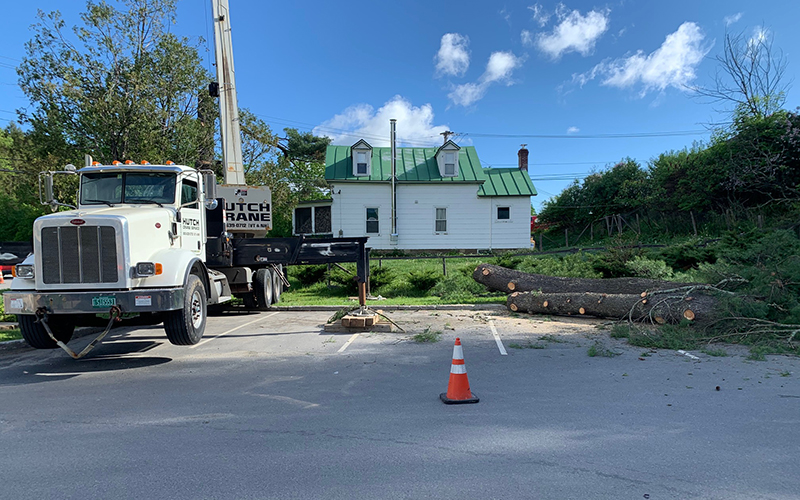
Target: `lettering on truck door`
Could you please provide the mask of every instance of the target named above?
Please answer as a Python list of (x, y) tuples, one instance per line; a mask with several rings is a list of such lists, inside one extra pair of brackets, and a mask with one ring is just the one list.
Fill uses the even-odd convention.
[(179, 222), (181, 238), (181, 247), (199, 255), (204, 255), (205, 250), (204, 248), (205, 242), (203, 236), (205, 233), (204, 220), (201, 215), (200, 205), (198, 199), (198, 186), (196, 181), (186, 178), (182, 180), (180, 191), (181, 205), (181, 222)]

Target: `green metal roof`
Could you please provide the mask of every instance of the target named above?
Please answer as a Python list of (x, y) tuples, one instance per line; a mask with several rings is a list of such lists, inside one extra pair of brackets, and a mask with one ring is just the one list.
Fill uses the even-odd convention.
[[(435, 158), (438, 148), (397, 148), (397, 183), (426, 183), (449, 182), (480, 184), (477, 196), (531, 196), (537, 193), (527, 173), (516, 168), (482, 168), (474, 146), (468, 146), (460, 148), (459, 155), (458, 177), (441, 177)], [(328, 146), (326, 154), (326, 166), (325, 177), (326, 181), (367, 182), (390, 182), (391, 168), (391, 148), (386, 147), (372, 148), (370, 176), (353, 176), (351, 146)]]
[[(452, 182), (483, 183), (486, 179), (474, 146), (462, 147), (459, 153), (458, 177), (441, 177), (435, 157), (438, 148), (397, 148), (397, 181), (407, 183)], [(372, 149), (371, 171), (369, 176), (353, 176), (351, 146), (328, 146), (326, 156), (326, 167), (325, 178), (329, 181), (354, 181), (358, 182), (381, 181), (386, 182), (390, 181), (391, 169), (391, 148), (385, 147), (377, 147)]]
[(481, 185), (478, 192), (478, 196), (536, 196), (537, 192), (527, 172), (516, 168), (490, 168), (482, 170), (487, 179), (487, 181)]

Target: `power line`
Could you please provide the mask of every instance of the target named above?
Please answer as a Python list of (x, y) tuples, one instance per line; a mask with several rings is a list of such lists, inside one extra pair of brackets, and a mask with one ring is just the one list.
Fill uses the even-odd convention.
[[(529, 163), (528, 166), (548, 166), (571, 165), (592, 165), (603, 164), (616, 163), (620, 160), (614, 160), (612, 161), (605, 161), (583, 162), (560, 162), (538, 163)], [(483, 162), (490, 166), (497, 167), (507, 167), (518, 166), (518, 163), (501, 163)]]
[(680, 136), (704, 135), (710, 132), (706, 130), (696, 130), (692, 131), (655, 132), (635, 133), (604, 134), (584, 135), (578, 135), (574, 134), (566, 135), (536, 134), (496, 134), (474, 133), (469, 132), (465, 133), (473, 137), (490, 138), (526, 138), (549, 139), (606, 139), (629, 138), (671, 137)]

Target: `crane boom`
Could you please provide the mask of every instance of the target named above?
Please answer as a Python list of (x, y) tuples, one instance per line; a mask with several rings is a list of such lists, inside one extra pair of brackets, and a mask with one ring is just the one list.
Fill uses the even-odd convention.
[(219, 97), (221, 140), (222, 144), (224, 184), (229, 185), (245, 185), (239, 121), (237, 96), (235, 82), (229, 8), (227, 0), (212, 0), (214, 23), (215, 50), (217, 79), (219, 83)]

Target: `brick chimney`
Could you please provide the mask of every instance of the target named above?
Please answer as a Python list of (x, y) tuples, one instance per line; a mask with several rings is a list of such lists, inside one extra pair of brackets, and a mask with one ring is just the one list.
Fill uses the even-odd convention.
[(528, 156), (529, 152), (526, 148), (527, 144), (521, 144), (521, 148), (518, 152), (518, 166), (520, 170), (528, 171)]

